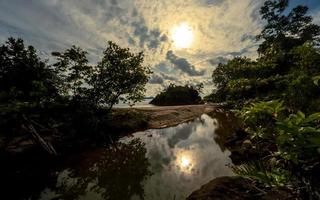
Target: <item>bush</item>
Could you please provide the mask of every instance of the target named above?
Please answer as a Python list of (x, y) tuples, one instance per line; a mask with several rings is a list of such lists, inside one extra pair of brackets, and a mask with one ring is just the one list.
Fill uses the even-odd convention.
[(171, 85), (155, 97), (150, 103), (155, 105), (162, 106), (184, 105), (196, 104), (200, 104), (202, 100), (201, 99), (199, 92), (200, 89), (197, 88), (192, 86), (187, 85), (183, 86), (178, 86), (171, 84)]

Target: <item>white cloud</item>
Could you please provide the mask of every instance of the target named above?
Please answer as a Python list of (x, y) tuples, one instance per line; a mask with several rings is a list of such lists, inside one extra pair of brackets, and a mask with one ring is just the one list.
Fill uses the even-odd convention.
[[(4, 42), (5, 38), (11, 36), (24, 38), (28, 44), (32, 44), (43, 52), (47, 52), (47, 56), (52, 51), (62, 50), (76, 44), (89, 51), (92, 61), (97, 60), (101, 54), (108, 40), (112, 40), (123, 46), (129, 47), (135, 51), (145, 51), (145, 63), (153, 67), (155, 72), (170, 77), (177, 77), (177, 80), (168, 80), (161, 75), (164, 81), (162, 84), (150, 84), (153, 86), (148, 88), (148, 94), (153, 94), (170, 82), (181, 84), (189, 82), (206, 82), (210, 79), (213, 68), (209, 61), (219, 57), (228, 58), (237, 55), (246, 55), (250, 57), (255, 57), (256, 44), (250, 39), (260, 31), (260, 21), (256, 14), (263, 1), (257, 0), (160, 0), (63, 0), (30, 1), (18, 0), (11, 0), (9, 1), (0, 1), (0, 41)], [(182, 50), (175, 49), (170, 38), (171, 27), (186, 21), (192, 28), (195, 35), (195, 41), (190, 49)], [(193, 77), (194, 73), (185, 74), (175, 68), (167, 59), (166, 54), (171, 51), (190, 65), (195, 72), (201, 72), (199, 77)], [(161, 83), (160, 79), (154, 82)]]

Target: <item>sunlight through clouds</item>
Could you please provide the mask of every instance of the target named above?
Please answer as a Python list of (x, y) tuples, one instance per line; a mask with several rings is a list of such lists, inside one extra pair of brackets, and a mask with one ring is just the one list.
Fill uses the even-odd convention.
[[(81, 46), (89, 52), (90, 61), (94, 63), (100, 58), (102, 52), (106, 45), (108, 40), (112, 40), (122, 46), (128, 47), (134, 51), (145, 51), (145, 64), (151, 66), (158, 77), (158, 81), (148, 85), (147, 96), (153, 96), (159, 88), (163, 88), (171, 82), (178, 84), (205, 82), (204, 92), (209, 92), (212, 88), (210, 81), (212, 72), (218, 60), (227, 59), (238, 56), (256, 57), (257, 44), (254, 39), (261, 29), (261, 22), (259, 14), (259, 9), (263, 2), (259, 0), (241, 0), (237, 1), (231, 0), (159, 0), (155, 1), (145, 0), (60, 0), (34, 1), (30, 2), (19, 0), (12, 0), (8, 1), (0, 1), (0, 40), (4, 41), (8, 36), (21, 37), (41, 50), (41, 55), (49, 57), (52, 51), (59, 51), (67, 48), (74, 44)], [(183, 66), (168, 60), (169, 52), (182, 62)], [(177, 80), (166, 79), (168, 76), (180, 77)], [(201, 72), (198, 77), (193, 75)], [(163, 78), (160, 82), (159, 77)]]

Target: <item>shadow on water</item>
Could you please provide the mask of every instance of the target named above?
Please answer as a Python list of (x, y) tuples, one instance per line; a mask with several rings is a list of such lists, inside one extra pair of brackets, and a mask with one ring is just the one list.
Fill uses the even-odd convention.
[(146, 150), (143, 143), (138, 138), (127, 143), (117, 143), (104, 150), (95, 153), (90, 156), (90, 159), (85, 159), (80, 168), (66, 169), (61, 172), (57, 178), (57, 183), (56, 187), (45, 190), (41, 195), (41, 199), (105, 199), (109, 200), (118, 199), (129, 199), (134, 196), (143, 199), (144, 195), (143, 182), (147, 177), (151, 175), (148, 159), (146, 157)]
[[(107, 148), (84, 153), (80, 153), (58, 160), (50, 160), (50, 162), (36, 158), (30, 163), (28, 168), (21, 171), (23, 178), (12, 180), (11, 190), (16, 192), (16, 196), (21, 195), (20, 199), (65, 199), (80, 199), (84, 200), (99, 199), (110, 199), (114, 200), (133, 199), (161, 200), (184, 199), (192, 192), (204, 184), (217, 177), (233, 175), (232, 171), (227, 165), (231, 165), (230, 153), (224, 146), (225, 140), (237, 127), (235, 118), (226, 112), (217, 112), (209, 115), (205, 114), (191, 122), (181, 124), (175, 127), (138, 132), (129, 137), (123, 138), (118, 142)], [(14, 186), (15, 181), (21, 181)]]

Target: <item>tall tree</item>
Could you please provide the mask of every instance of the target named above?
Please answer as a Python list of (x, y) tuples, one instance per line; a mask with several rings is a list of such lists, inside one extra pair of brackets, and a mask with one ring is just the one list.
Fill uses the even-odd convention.
[(53, 70), (43, 61), (39, 58), (34, 47), (31, 46), (25, 47), (24, 43), (22, 39), (9, 38), (4, 45), (0, 47), (0, 99), (1, 103), (7, 103), (15, 101), (30, 102), (39, 103), (43, 101), (47, 101), (53, 98), (58, 94), (55, 86), (56, 80), (56, 76)]
[(136, 102), (142, 99), (145, 91), (145, 86), (151, 73), (151, 71), (149, 67), (143, 65), (143, 60), (144, 56), (142, 52), (137, 54), (131, 53), (128, 48), (122, 48), (113, 42), (109, 42), (102, 59), (98, 64), (95, 70), (94, 76), (90, 82), (93, 88), (92, 93), (92, 99), (95, 104), (107, 106), (110, 110), (113, 105), (119, 102), (120, 100), (125, 101)]
[(56, 71), (59, 76), (60, 82), (61, 83), (59, 86), (60, 92), (66, 96), (70, 96), (74, 99), (79, 97), (83, 95), (83, 91), (88, 88), (88, 83), (92, 76), (93, 69), (88, 63), (87, 52), (76, 46), (72, 46), (71, 48), (66, 50), (62, 53), (58, 52), (54, 52), (51, 54), (57, 58), (57, 62), (53, 65)]
[(258, 52), (261, 54), (265, 54), (272, 49), (280, 49), (290, 51), (293, 47), (301, 45), (309, 41), (315, 42), (319, 42), (320, 30), (320, 26), (312, 23), (312, 17), (306, 15), (308, 11), (308, 7), (300, 5), (294, 8), (287, 14), (286, 9), (289, 4), (289, 0), (267, 0), (262, 7), (260, 11), (263, 20), (266, 20), (266, 24), (263, 29), (261, 33), (256, 37), (260, 40), (263, 40), (262, 44), (259, 47)]

